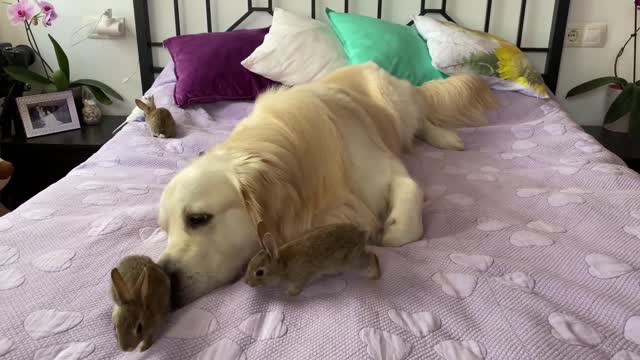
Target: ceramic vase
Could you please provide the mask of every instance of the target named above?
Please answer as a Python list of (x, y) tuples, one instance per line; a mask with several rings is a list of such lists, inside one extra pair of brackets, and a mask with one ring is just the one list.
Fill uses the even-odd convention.
[(87, 99), (83, 100), (82, 114), (83, 122), (88, 125), (92, 125), (97, 124), (101, 121), (102, 115), (101, 110), (93, 100)]

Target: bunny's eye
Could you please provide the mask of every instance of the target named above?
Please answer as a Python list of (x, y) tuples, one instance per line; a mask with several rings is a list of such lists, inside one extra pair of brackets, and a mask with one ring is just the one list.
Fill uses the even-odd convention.
[(141, 335), (142, 331), (142, 324), (140, 323), (139, 322), (136, 328), (136, 335)]
[(256, 271), (255, 274), (258, 277), (260, 277), (264, 275), (264, 271), (261, 269), (260, 269)]

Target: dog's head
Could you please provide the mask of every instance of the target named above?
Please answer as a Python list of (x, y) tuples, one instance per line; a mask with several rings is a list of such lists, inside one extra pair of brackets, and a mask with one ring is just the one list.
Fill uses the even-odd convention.
[(199, 158), (173, 178), (166, 188), (161, 198), (159, 219), (160, 225), (168, 234), (168, 243), (158, 262), (172, 279), (172, 300), (175, 306), (181, 306), (192, 301), (213, 289), (229, 283), (240, 275), (249, 259), (258, 251), (259, 247), (255, 225), (246, 208), (243, 197), (230, 169), (229, 162), (213, 153)]

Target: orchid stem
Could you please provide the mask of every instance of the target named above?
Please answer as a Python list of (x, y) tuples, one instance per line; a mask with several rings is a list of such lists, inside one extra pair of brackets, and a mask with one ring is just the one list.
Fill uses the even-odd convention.
[[(633, 65), (633, 80), (634, 84), (636, 83), (636, 79), (637, 73), (636, 75), (637, 65), (637, 45), (638, 31), (637, 29), (633, 36), (634, 38), (634, 44)], [(634, 23), (634, 27), (638, 29), (638, 11), (636, 11), (635, 14)]]
[[(618, 63), (624, 52), (626, 48), (633, 38), (634, 40), (634, 51), (636, 50), (637, 42), (637, 35), (640, 30), (640, 26), (638, 28), (636, 23), (636, 28), (634, 33), (630, 35), (630, 36), (627, 40), (623, 46), (619, 51), (616, 57), (614, 65), (614, 76), (618, 78), (618, 73), (617, 69), (618, 67)], [(634, 71), (635, 69), (635, 60), (634, 62)], [(634, 83), (635, 81), (635, 72), (634, 74)]]
[(28, 22), (25, 21), (25, 29), (27, 33), (27, 37), (30, 44), (39, 58), (42, 64), (44, 72), (48, 80), (49, 78), (50, 81), (49, 71), (53, 72), (53, 70), (50, 66), (42, 56), (38, 46), (34, 35)]

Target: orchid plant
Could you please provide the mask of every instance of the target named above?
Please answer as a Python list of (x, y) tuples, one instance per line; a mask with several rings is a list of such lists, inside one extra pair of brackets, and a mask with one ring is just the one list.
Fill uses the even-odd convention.
[[(604, 120), (605, 124), (613, 122), (627, 115), (630, 115), (629, 128), (630, 132), (636, 136), (640, 136), (640, 81), (636, 81), (636, 76), (637, 38), (640, 31), (640, 27), (638, 27), (638, 11), (640, 11), (640, 0), (634, 0), (635, 15), (634, 24), (634, 32), (631, 34), (617, 54), (614, 64), (614, 76), (603, 77), (591, 80), (575, 87), (568, 92), (567, 98), (582, 94), (603, 86), (610, 86), (622, 90), (609, 108)], [(626, 48), (632, 40), (634, 44), (633, 65), (633, 71), (632, 82), (618, 75), (618, 67), (619, 61), (623, 55)]]
[(14, 3), (7, 3), (7, 16), (14, 26), (23, 25), (30, 45), (42, 63), (44, 76), (19, 66), (7, 66), (4, 71), (14, 79), (24, 83), (43, 87), (45, 90), (50, 89), (57, 91), (63, 91), (75, 88), (84, 88), (90, 91), (98, 102), (107, 105), (113, 104), (109, 96), (122, 101), (123, 97), (105, 83), (89, 79), (70, 80), (69, 60), (59, 43), (49, 34), (49, 38), (54, 48), (59, 69), (54, 71), (42, 56), (36, 40), (33, 34), (32, 27), (41, 25), (47, 29), (59, 17), (53, 4), (45, 1), (35, 0), (38, 8), (28, 0), (18, 0)]

